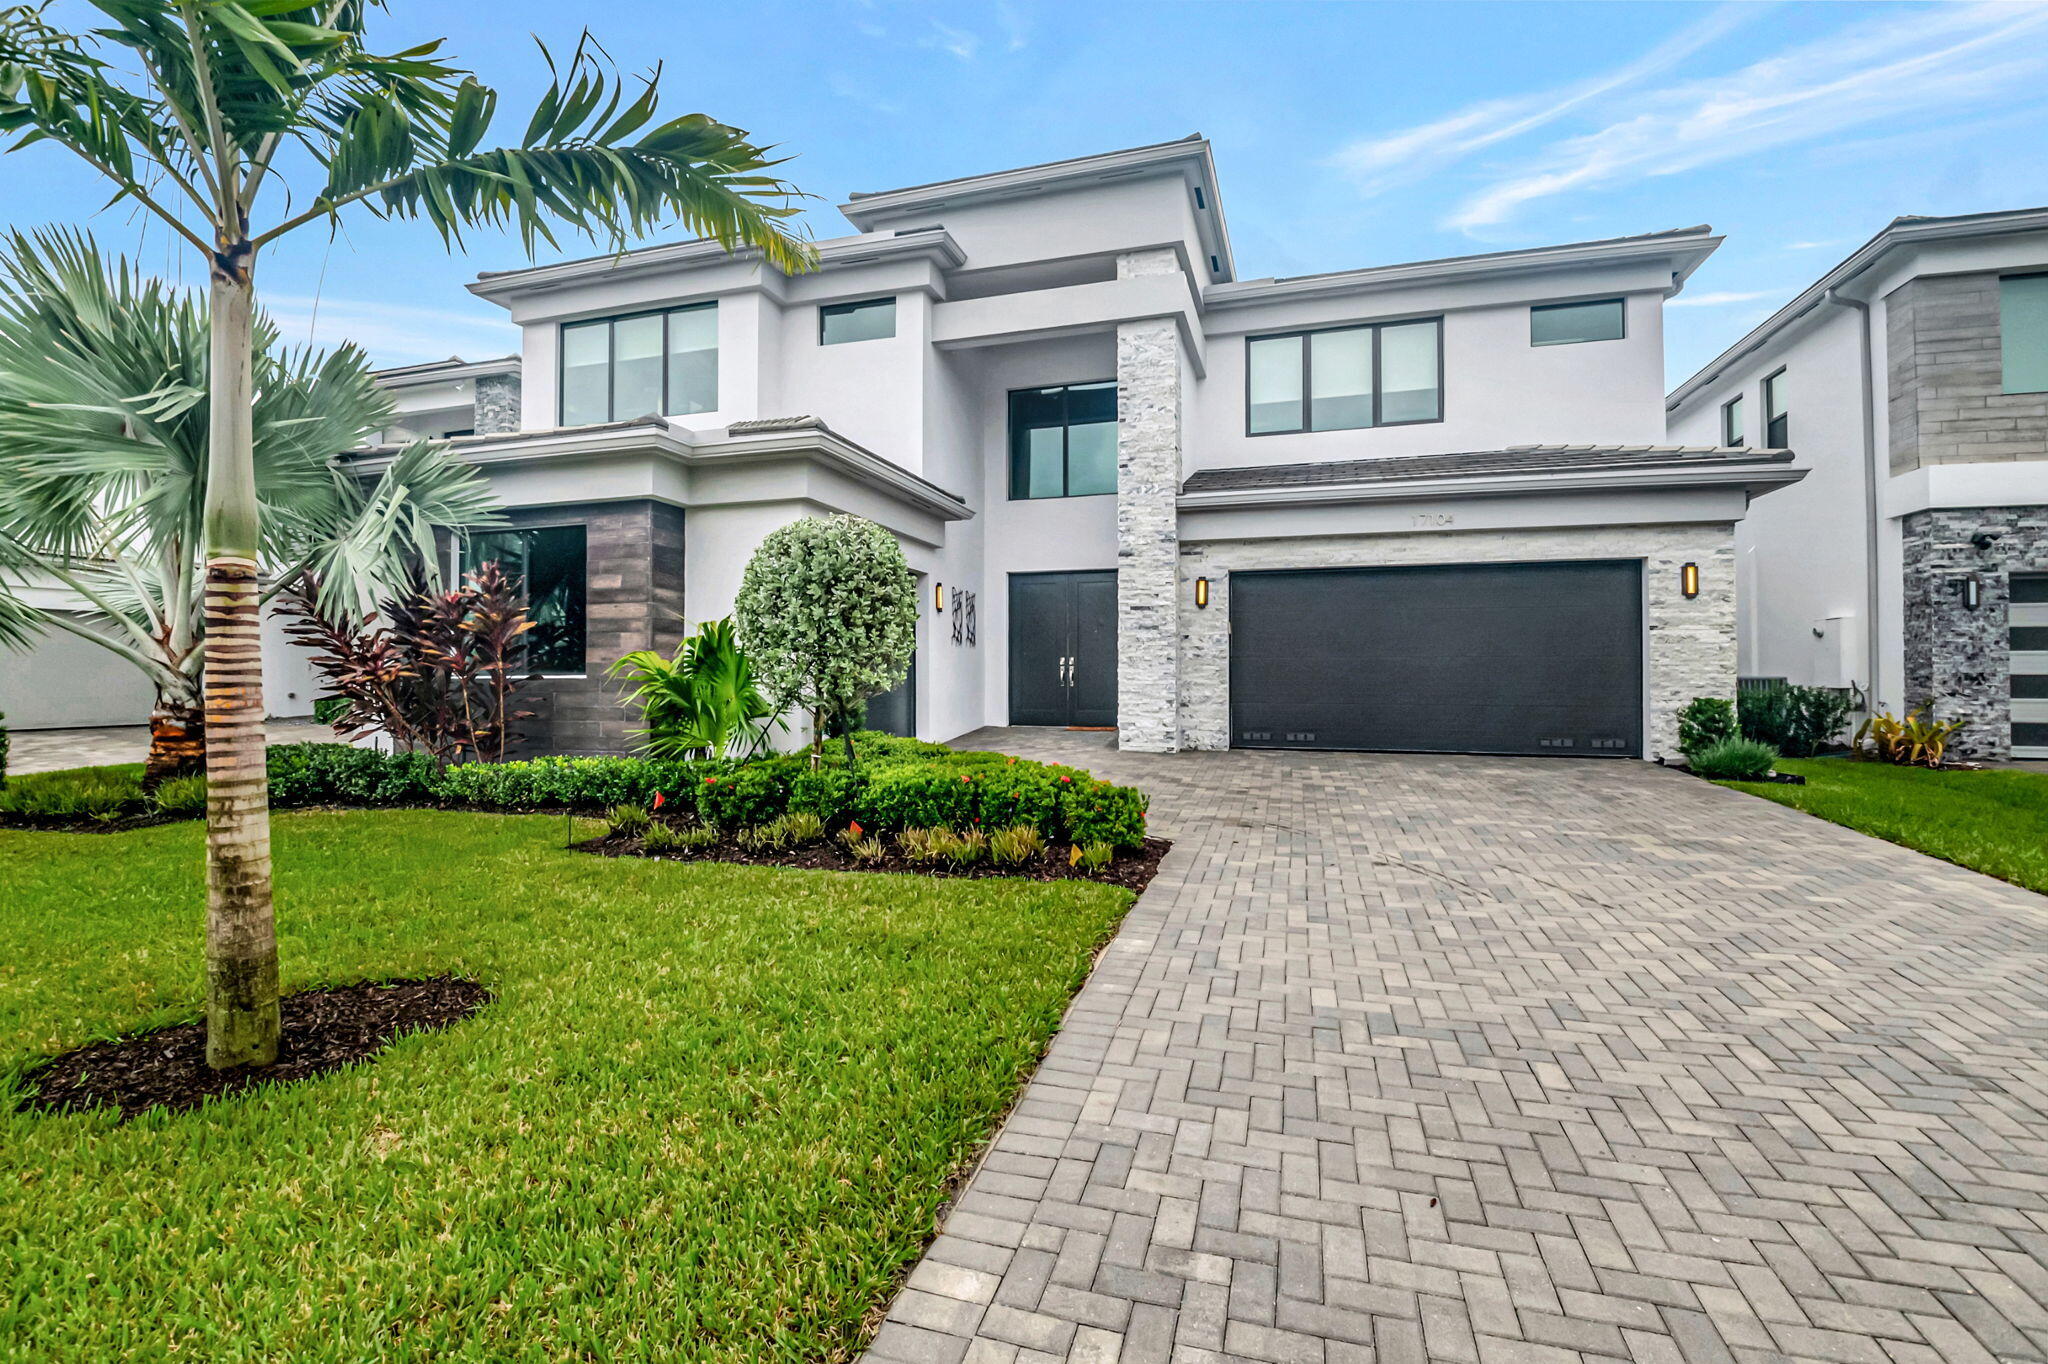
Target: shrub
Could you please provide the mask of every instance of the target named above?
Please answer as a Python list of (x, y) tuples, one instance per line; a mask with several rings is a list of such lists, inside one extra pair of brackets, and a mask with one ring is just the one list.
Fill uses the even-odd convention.
[(0, 790), (0, 813), (46, 818), (83, 818), (109, 820), (143, 807), (139, 775), (120, 769), (85, 768), (74, 770), (32, 774), (14, 778), (6, 788)]
[(925, 863), (937, 861), (943, 856), (949, 831), (939, 828), (909, 828), (901, 831), (897, 836), (898, 849), (906, 859), (914, 863)]
[(707, 849), (719, 842), (720, 834), (715, 827), (704, 825), (697, 825), (674, 829), (674, 846), (680, 850), (693, 852)]
[(652, 818), (645, 807), (635, 804), (622, 803), (611, 807), (606, 813), (611, 834), (632, 836), (644, 834), (652, 822)]
[(1727, 739), (1737, 737), (1739, 732), (1735, 703), (1723, 697), (1696, 697), (1681, 708), (1678, 714), (1678, 745), (1681, 753), (1688, 755)]
[(961, 831), (941, 831), (935, 842), (939, 859), (960, 867), (971, 866), (984, 860), (988, 852), (988, 837), (980, 829)]
[(1853, 746), (1859, 755), (1863, 755), (1865, 739), (1870, 741), (1869, 757), (1892, 764), (1938, 768), (1944, 759), (1947, 743), (1965, 727), (1961, 721), (1930, 722), (1924, 719), (1924, 711), (1912, 711), (1903, 720), (1884, 712), (1869, 718), (1855, 732)]
[(887, 854), (881, 839), (873, 834), (868, 836), (849, 839), (845, 843), (846, 851), (855, 862), (862, 865), (874, 865), (880, 863)]
[(624, 700), (641, 708), (643, 750), (651, 756), (672, 759), (750, 757), (765, 740), (775, 719), (772, 707), (755, 682), (753, 665), (739, 646), (731, 618), (703, 623), (698, 633), (683, 640), (671, 659), (651, 650), (636, 650), (618, 659), (607, 672), (612, 679), (623, 675), (637, 686)]
[(168, 816), (191, 816), (204, 813), (207, 797), (207, 782), (202, 772), (164, 779), (147, 797), (158, 811)]
[(824, 821), (816, 814), (806, 811), (790, 811), (777, 821), (790, 846), (805, 846), (817, 843), (823, 840), (826, 830)]
[(1073, 842), (1086, 844), (1105, 843), (1115, 848), (1135, 849), (1142, 846), (1145, 838), (1145, 818), (1148, 799), (1144, 792), (1079, 774), (1067, 787), (1062, 800), (1062, 811), (1066, 834)]
[(965, 826), (974, 821), (978, 796), (973, 773), (936, 762), (894, 764), (865, 773), (854, 801), (854, 817), (863, 825), (878, 830)]
[(788, 834), (780, 820), (768, 822), (743, 826), (736, 834), (736, 842), (741, 849), (755, 853), (779, 852), (789, 845)]
[(1070, 855), (1070, 864), (1092, 872), (1103, 870), (1111, 864), (1116, 852), (1115, 846), (1107, 842), (1092, 842), (1074, 846)]
[(650, 821), (640, 835), (641, 847), (644, 852), (655, 853), (671, 851), (677, 847), (681, 831), (675, 826), (658, 821)]
[(505, 810), (563, 808), (601, 809), (625, 802), (651, 806), (657, 794), (685, 802), (685, 809), (695, 806), (692, 792), (704, 772), (725, 769), (628, 757), (567, 758), (545, 757), (505, 763), (471, 763), (446, 768), (434, 779), (433, 798), (442, 804)]
[(761, 824), (778, 817), (787, 809), (793, 776), (802, 767), (802, 760), (785, 756), (757, 761), (738, 767), (711, 772), (699, 780), (696, 791), (698, 813), (705, 822), (725, 827)]
[(1742, 737), (1777, 747), (1785, 756), (1810, 757), (1838, 739), (1855, 704), (1847, 693), (1829, 689), (1786, 684), (1752, 689), (1741, 693), (1737, 707)]
[(791, 812), (812, 814), (828, 827), (842, 827), (855, 816), (855, 797), (860, 784), (857, 774), (842, 767), (800, 771), (792, 779), (788, 805)]
[(1757, 780), (1769, 776), (1779, 755), (1778, 750), (1769, 744), (1742, 738), (1729, 738), (1708, 746), (1688, 756), (1688, 763), (1693, 773), (1714, 780)]
[(998, 865), (1013, 866), (1024, 864), (1041, 854), (1044, 847), (1044, 839), (1036, 827), (1026, 824), (997, 831), (989, 837), (990, 858)]

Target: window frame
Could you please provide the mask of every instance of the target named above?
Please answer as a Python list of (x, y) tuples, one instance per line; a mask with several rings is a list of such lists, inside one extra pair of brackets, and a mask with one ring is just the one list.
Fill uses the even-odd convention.
[(2000, 342), (2000, 396), (2030, 396), (2048, 393), (2048, 387), (2024, 389), (2015, 389), (2008, 387), (2006, 355), (2006, 337), (2004, 288), (2007, 282), (2025, 279), (2039, 279), (2048, 280), (2048, 270), (2023, 270), (1997, 276), (2000, 288), (1999, 338)]
[[(1247, 437), (1338, 434), (1342, 432), (1425, 425), (1447, 420), (1444, 318), (1443, 313), (1368, 322), (1250, 334), (1245, 337), (1244, 428)], [(1312, 335), (1352, 331), (1368, 331), (1371, 335), (1369, 379), (1372, 385), (1372, 420), (1367, 426), (1316, 429), (1313, 425)], [(1435, 327), (1437, 416), (1389, 422), (1381, 419), (1383, 393), (1381, 332), (1387, 328), (1433, 322)], [(1280, 430), (1258, 431), (1252, 429), (1251, 348), (1256, 342), (1300, 338), (1302, 363), (1302, 426)]]
[[(1789, 402), (1785, 403), (1782, 417), (1776, 418), (1772, 417), (1773, 398), (1778, 386), (1788, 373), (1789, 366), (1781, 366), (1763, 377), (1760, 388), (1761, 433), (1765, 443), (1762, 448), (1771, 449), (1789, 448), (1789, 433), (1790, 413)], [(1784, 422), (1784, 441), (1773, 443), (1772, 426), (1777, 419)]]
[[(819, 346), (852, 344), (896, 338), (897, 295), (890, 295), (818, 304), (818, 342)], [(887, 304), (890, 312), (890, 332), (885, 336), (864, 337), (837, 341), (828, 340), (825, 335), (826, 320), (829, 315), (844, 315), (866, 308), (872, 308), (883, 304)]]
[(1739, 391), (1720, 405), (1720, 443), (1723, 448), (1747, 448), (1746, 420), (1741, 430), (1736, 430), (1731, 418), (1746, 413), (1745, 394)]
[[(1116, 415), (1110, 424), (1117, 428), (1119, 450), (1121, 434), (1121, 393), (1114, 376), (1103, 378), (1075, 380), (1063, 383), (1031, 385), (1005, 391), (1005, 456), (1007, 467), (1006, 492), (1008, 501), (1059, 501), (1079, 497), (1115, 496), (1117, 491), (1115, 487), (1100, 493), (1073, 493), (1065, 491), (1070, 482), (1071, 436), (1072, 421), (1064, 419), (1060, 428), (1062, 432), (1062, 492), (1040, 496), (1018, 493), (1017, 429), (1014, 420), (1015, 399), (1021, 394), (1036, 394), (1058, 391), (1063, 394), (1072, 389), (1109, 385), (1112, 390)], [(1063, 395), (1063, 415), (1068, 403)]]
[[(669, 347), (669, 317), (679, 313), (710, 311), (716, 316), (718, 299), (564, 321), (557, 324), (556, 345), (556, 407), (558, 428), (575, 429), (622, 420), (616, 416), (616, 356), (615, 331), (617, 324), (652, 316), (662, 318), (662, 334), (659, 352), (661, 379), (660, 416), (702, 415), (698, 413), (670, 414), (669, 374), (671, 353)], [(606, 386), (606, 417), (599, 422), (572, 425), (566, 421), (566, 332), (571, 329), (594, 326), (603, 323), (607, 330)], [(713, 405), (701, 411), (717, 412), (721, 398), (719, 377), (714, 373)], [(714, 355), (723, 347), (713, 346)]]
[[(583, 534), (583, 577), (584, 619), (582, 668), (577, 671), (551, 671), (529, 670), (526, 675), (547, 680), (573, 680), (589, 678), (590, 534), (590, 523), (580, 519), (504, 526), (484, 531), (463, 531), (450, 537), (451, 578), (456, 582), (462, 582), (471, 570), (467, 567), (468, 547), (472, 539), (481, 536), (534, 533), (555, 530), (578, 530)], [(522, 609), (530, 606), (525, 581), (521, 579)]]
[[(1625, 295), (1560, 301), (1530, 305), (1530, 343), (1531, 348), (1621, 341), (1629, 338)], [(1620, 330), (1617, 336), (1571, 340), (1538, 341), (1534, 338), (1535, 315), (1540, 312), (1548, 312), (1610, 304), (1614, 306), (1620, 322)]]

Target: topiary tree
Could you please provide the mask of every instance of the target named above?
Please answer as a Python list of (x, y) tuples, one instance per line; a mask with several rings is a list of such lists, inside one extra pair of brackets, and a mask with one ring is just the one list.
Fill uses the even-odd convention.
[[(777, 710), (800, 707), (812, 716), (814, 762), (830, 721), (855, 714), (867, 699), (902, 684), (914, 654), (917, 610), (915, 582), (896, 539), (879, 525), (847, 514), (800, 520), (770, 533), (749, 560), (734, 610), (741, 644)], [(850, 730), (846, 739), (849, 764), (854, 753)]]

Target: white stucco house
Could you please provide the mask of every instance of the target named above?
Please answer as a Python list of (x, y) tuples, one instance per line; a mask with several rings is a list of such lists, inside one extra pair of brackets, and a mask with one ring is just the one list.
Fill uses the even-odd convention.
[(1003, 723), (1114, 727), (1123, 745), (1145, 750), (1263, 746), (1649, 758), (1675, 752), (1673, 711), (1692, 695), (1732, 694), (1737, 676), (1737, 527), (1807, 472), (1787, 450), (1666, 434), (1662, 308), (1720, 242), (1707, 227), (1281, 279), (1238, 279), (1209, 143), (1194, 138), (854, 197), (840, 208), (853, 231), (819, 243), (819, 270), (796, 276), (696, 241), (483, 275), (470, 287), (521, 327), (519, 355), (385, 372), (402, 411), (389, 437), (445, 435), (487, 474), (515, 524), (463, 551), (513, 561), (534, 599), (547, 741), (562, 752), (618, 749), (631, 725), (602, 674), (625, 649), (672, 646), (688, 624), (727, 614), (749, 553), (771, 528), (807, 514), (853, 511), (891, 529), (919, 577), (923, 619), (912, 680), (872, 709), (871, 722), (936, 740)]
[(1919, 709), (1966, 724), (1954, 748), (1974, 758), (2048, 757), (2048, 209), (1901, 219), (1892, 222), (1676, 390), (1668, 398), (1671, 440), (1793, 447), (1807, 478), (1759, 503), (1736, 529), (1741, 673), (1855, 690), (1878, 709)]

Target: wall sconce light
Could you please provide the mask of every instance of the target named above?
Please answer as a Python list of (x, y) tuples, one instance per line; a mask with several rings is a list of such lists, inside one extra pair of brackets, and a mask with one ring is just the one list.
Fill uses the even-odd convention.
[(1962, 601), (1965, 609), (1972, 611), (1979, 609), (1982, 601), (1983, 584), (1980, 575), (1972, 574), (1960, 580)]
[(934, 612), (943, 613), (945, 606), (945, 598), (943, 584), (935, 581), (934, 588)]
[(1681, 591), (1684, 598), (1689, 600), (1697, 597), (1700, 590), (1700, 571), (1697, 563), (1689, 562), (1683, 565), (1681, 571)]
[(1199, 577), (1195, 581), (1194, 592), (1195, 607), (1205, 609), (1209, 604), (1209, 579), (1205, 577)]

